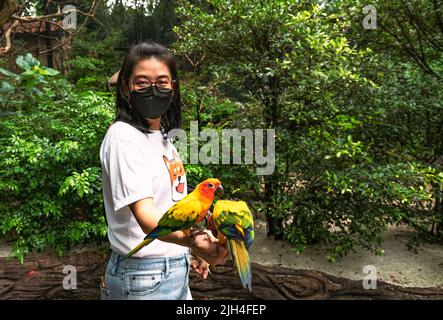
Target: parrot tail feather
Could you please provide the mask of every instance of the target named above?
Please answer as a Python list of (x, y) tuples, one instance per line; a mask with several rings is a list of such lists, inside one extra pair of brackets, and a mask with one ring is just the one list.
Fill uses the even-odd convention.
[(248, 289), (252, 293), (252, 272), (249, 254), (247, 250), (243, 241), (235, 240), (233, 239), (228, 241), (229, 250), (231, 254), (231, 258), (233, 261), (239, 274), (243, 287)]
[(126, 258), (128, 258), (132, 256), (132, 255), (136, 253), (144, 247), (151, 243), (154, 239), (155, 238), (148, 238), (144, 240), (131, 251), (126, 255)]

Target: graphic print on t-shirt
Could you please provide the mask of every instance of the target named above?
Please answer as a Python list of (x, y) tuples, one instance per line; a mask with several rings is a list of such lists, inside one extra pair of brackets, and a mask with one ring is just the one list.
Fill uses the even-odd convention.
[(168, 170), (170, 177), (171, 186), (172, 194), (172, 201), (176, 202), (182, 199), (185, 194), (184, 194), (186, 186), (186, 177), (184, 167), (182, 162), (178, 155), (173, 150), (173, 157), (170, 161), (167, 156), (163, 155), (163, 159), (166, 166)]

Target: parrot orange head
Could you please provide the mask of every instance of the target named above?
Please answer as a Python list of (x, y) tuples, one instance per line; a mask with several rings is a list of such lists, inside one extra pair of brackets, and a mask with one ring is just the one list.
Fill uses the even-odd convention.
[(219, 191), (223, 193), (223, 187), (221, 184), (220, 180), (213, 178), (209, 178), (200, 183), (196, 186), (196, 189), (200, 195), (212, 201), (214, 200), (216, 191)]

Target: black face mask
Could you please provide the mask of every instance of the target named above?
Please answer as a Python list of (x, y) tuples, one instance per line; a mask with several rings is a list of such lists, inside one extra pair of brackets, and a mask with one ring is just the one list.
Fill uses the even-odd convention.
[(155, 119), (159, 118), (167, 111), (171, 104), (173, 99), (173, 89), (162, 92), (167, 89), (159, 91), (156, 86), (151, 85), (149, 88), (143, 90), (135, 91), (131, 91), (130, 94), (129, 102), (131, 106), (142, 118), (147, 119)]

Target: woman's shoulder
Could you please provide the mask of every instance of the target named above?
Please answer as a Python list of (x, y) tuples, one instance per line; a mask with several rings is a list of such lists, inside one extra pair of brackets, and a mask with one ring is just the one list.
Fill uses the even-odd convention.
[(116, 121), (110, 125), (106, 134), (102, 142), (100, 149), (100, 159), (104, 159), (106, 157), (104, 155), (112, 149), (115, 150), (120, 150), (119, 153), (123, 150), (129, 151), (141, 151), (144, 155), (144, 150), (146, 147), (146, 140), (143, 133), (129, 124), (121, 121)]
[(121, 121), (117, 121), (113, 123), (112, 123), (108, 129), (107, 135), (110, 140), (129, 140), (133, 141), (139, 139), (143, 139), (144, 135), (142, 132), (128, 123)]

